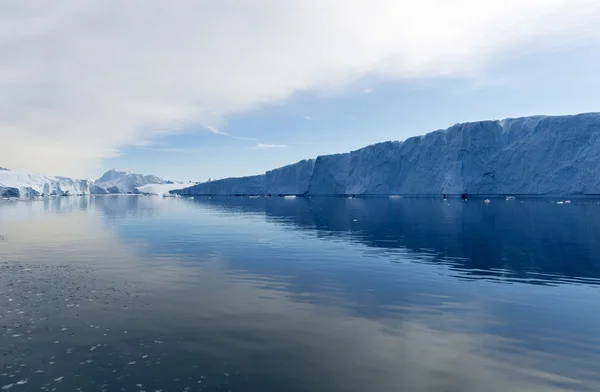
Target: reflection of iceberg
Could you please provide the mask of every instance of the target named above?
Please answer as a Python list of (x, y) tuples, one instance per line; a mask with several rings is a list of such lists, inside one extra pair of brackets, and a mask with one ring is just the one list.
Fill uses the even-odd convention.
[[(286, 202), (280, 198), (251, 199), (214, 197), (210, 200), (197, 199), (191, 204), (237, 214), (264, 214), (268, 220), (290, 229), (306, 231), (320, 238), (353, 241), (384, 252), (410, 250), (419, 254), (424, 249), (431, 249), (431, 259), (419, 258), (420, 261), (453, 265), (469, 274), (478, 275), (500, 274), (505, 278), (527, 278), (530, 283), (546, 281), (578, 281), (597, 284), (600, 277), (600, 267), (595, 257), (600, 251), (597, 240), (600, 236), (600, 211), (595, 204), (572, 204), (569, 209), (553, 208), (549, 202), (501, 203), (462, 203), (458, 200), (449, 202), (435, 199), (405, 199), (400, 203), (384, 198), (298, 198), (292, 202)], [(538, 280), (529, 278), (543, 273), (545, 278)], [(577, 260), (566, 264), (563, 260), (573, 260), (573, 254), (577, 254)]]
[[(102, 347), (103, 355), (93, 356), (96, 369), (119, 369), (113, 358), (123, 356), (123, 363), (157, 351), (157, 358), (193, 358), (193, 363), (208, 363), (200, 370), (212, 381), (222, 375), (222, 368), (232, 373), (227, 379), (227, 390), (237, 385), (234, 373), (240, 372), (245, 386), (269, 384), (276, 377), (299, 390), (336, 391), (454, 390), (459, 391), (504, 390), (551, 391), (557, 377), (561, 377), (561, 386), (596, 385), (591, 378), (595, 356), (565, 356), (558, 371), (554, 367), (556, 349), (545, 341), (544, 350), (531, 350), (518, 337), (505, 338), (496, 327), (507, 321), (507, 315), (493, 313), (494, 308), (480, 298), (435, 296), (436, 287), (421, 288), (412, 295), (402, 295), (396, 287), (387, 297), (402, 297), (402, 304), (386, 304), (384, 314), (359, 314), (355, 302), (343, 291), (328, 293), (324, 285), (315, 285), (315, 292), (327, 301), (306, 301), (306, 292), (293, 292), (287, 276), (254, 274), (246, 269), (233, 269), (227, 256), (212, 255), (209, 263), (188, 262), (187, 256), (147, 252), (144, 242), (118, 236), (141, 232), (112, 230), (100, 216), (81, 214), (99, 207), (134, 215), (150, 206), (179, 201), (139, 197), (108, 197), (95, 207), (89, 199), (12, 204), (22, 216), (7, 227), (9, 243), (3, 245), (3, 255), (18, 257), (19, 263), (0, 263), (1, 277), (24, 283), (11, 288), (11, 296), (20, 300), (2, 305), (13, 325), (19, 308), (28, 327), (19, 329), (31, 334), (31, 339), (21, 338), (18, 352), (36, 352), (35, 356), (20, 356), (18, 361), (32, 371), (56, 356), (58, 364), (77, 355), (89, 355), (89, 342), (98, 343), (97, 333), (87, 333), (89, 325), (114, 334)], [(199, 378), (197, 366), (166, 366), (148, 361), (145, 370), (132, 381), (153, 385), (158, 374), (166, 380)], [(61, 316), (76, 306), (72, 314), (86, 321), (68, 325), (72, 329), (49, 347), (39, 344), (49, 339), (46, 331), (61, 330), (63, 317), (32, 317), (43, 302), (34, 302), (39, 292), (43, 301), (52, 301)], [(268, 368), (269, 378), (255, 371)], [(183, 212), (195, 205), (180, 203)], [(169, 242), (161, 242), (162, 250), (171, 248)], [(127, 339), (114, 336), (128, 330)], [(71, 346), (82, 349), (70, 355)], [(272, 198), (283, 205), (295, 204)], [(589, 343), (585, 336), (577, 343)], [(29, 385), (41, 380), (33, 377)], [(373, 279), (362, 275), (360, 281)]]
[[(551, 203), (495, 203), (491, 205), (435, 200), (344, 199), (218, 198), (193, 201), (119, 195), (115, 197), (47, 199), (39, 202), (0, 203), (0, 226), (8, 238), (2, 245), (2, 256), (19, 262), (0, 262), (0, 277), (18, 282), (9, 290), (14, 302), (4, 304), (3, 312), (13, 321), (22, 316), (33, 339), (23, 337), (15, 354), (26, 371), (73, 346), (84, 350), (57, 356), (76, 360), (99, 335), (86, 333), (63, 334), (58, 344), (46, 345), (49, 331), (63, 328), (60, 317), (31, 317), (42, 310), (33, 293), (43, 293), (62, 315), (72, 304), (78, 317), (69, 327), (96, 325), (110, 331), (129, 331), (126, 339), (117, 337), (116, 344), (104, 344), (103, 355), (94, 355), (94, 369), (115, 368), (115, 356), (143, 357), (150, 349), (165, 358), (189, 358), (191, 363), (205, 363), (201, 374), (222, 376), (222, 370), (231, 371), (226, 390), (235, 385), (238, 370), (245, 386), (272, 382), (255, 369), (265, 369), (299, 390), (396, 391), (495, 391), (518, 390), (531, 391), (598, 390), (596, 338), (593, 315), (581, 319), (581, 311), (594, 300), (572, 307), (585, 288), (573, 286), (553, 294), (556, 289), (518, 285), (481, 285), (464, 282), (460, 269), (490, 277), (535, 279), (533, 272), (546, 275), (545, 281), (558, 281), (571, 273), (581, 276), (591, 275), (598, 249), (587, 247), (599, 237), (599, 209), (594, 205), (573, 204), (570, 208), (552, 208)], [(156, 383), (154, 369), (168, 381), (199, 377), (196, 366), (165, 366), (154, 362), (130, 381)], [(306, 246), (316, 241), (289, 230), (302, 230), (324, 240), (349, 241), (341, 247), (349, 251), (327, 259), (326, 250), (340, 249), (336, 243), (284, 252), (268, 239), (299, 241)], [(251, 233), (247, 242), (226, 243), (216, 252), (214, 237), (197, 235), (203, 230), (212, 231), (217, 227), (239, 229), (230, 235), (243, 241), (245, 232)], [(393, 248), (401, 249), (406, 259), (445, 264), (439, 268), (412, 263), (396, 265), (371, 258), (374, 250), (381, 250), (385, 260), (394, 260)], [(271, 231), (260, 248), (244, 248), (256, 244), (257, 228)], [(311, 269), (306, 255), (323, 255), (319, 268)], [(576, 258), (565, 257), (574, 243), (583, 244)], [(195, 214), (210, 217), (209, 224), (198, 224)], [(565, 328), (563, 319), (579, 320)], [(441, 278), (437, 272), (447, 267), (449, 273)], [(262, 273), (260, 263), (273, 263)], [(139, 219), (155, 211), (154, 219)], [(505, 233), (500, 242), (494, 235), (498, 232)], [(189, 244), (186, 252), (174, 251)]]
[(600, 113), (571, 116), (540, 116), (460, 124), (422, 136), (410, 138), (403, 142), (387, 142), (368, 146), (350, 153), (320, 156), (315, 160), (302, 161), (255, 176), (220, 180), (198, 185), (175, 192), (185, 195), (211, 194), (216, 195), (238, 195), (261, 194), (284, 195), (436, 195), (503, 195), (600, 194), (600, 142)]

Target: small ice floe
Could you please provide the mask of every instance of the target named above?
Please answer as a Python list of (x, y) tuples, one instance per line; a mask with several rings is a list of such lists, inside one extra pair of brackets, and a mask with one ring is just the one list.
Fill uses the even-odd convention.
[(1, 387), (1, 390), (4, 391), (8, 390), (14, 386), (14, 384), (10, 383), (12, 384), (7, 384)]
[(564, 204), (564, 201), (559, 201), (557, 202), (556, 203), (556, 204), (560, 204), (560, 205)]
[(260, 198), (260, 196), (254, 195), (248, 197), (251, 199), (255, 199)]
[(287, 195), (282, 198), (286, 199), (296, 199), (296, 196), (294, 195)]
[(53, 380), (56, 382), (63, 382), (61, 381), (65, 378), (62, 376), (60, 377), (59, 377)]
[(487, 204), (491, 203), (491, 200), (487, 199), (486, 200), (485, 198), (484, 203)]
[(403, 197), (399, 195), (391, 195), (390, 194), (389, 199), (400, 199)]
[(567, 204), (571, 204), (571, 201), (569, 200), (565, 200), (564, 203)]
[(21, 380), (16, 383), (16, 385), (23, 385), (28, 383), (28, 380), (24, 379), (26, 380)]
[(515, 196), (506, 196), (505, 199), (507, 201), (511, 201), (516, 199)]

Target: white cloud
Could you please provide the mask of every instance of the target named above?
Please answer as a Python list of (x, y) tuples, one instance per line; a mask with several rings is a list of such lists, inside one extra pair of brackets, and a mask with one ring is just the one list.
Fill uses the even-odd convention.
[(236, 1), (182, 0), (177, 2), (94, 0), (21, 0), (0, 3), (0, 158), (3, 165), (16, 169), (56, 174), (84, 175), (104, 158), (116, 155), (120, 147), (131, 144), (142, 145), (156, 135), (174, 133), (191, 124), (207, 128), (221, 125), (226, 116), (282, 100), (299, 91), (330, 90), (368, 76), (398, 79), (474, 75), (505, 50), (529, 43), (555, 42), (559, 40), (595, 39), (600, 21), (600, 3), (596, 0), (448, 0), (255, 0), (250, 6)]
[(257, 140), (256, 138), (248, 137), (244, 137), (233, 135), (223, 131), (219, 130), (215, 127), (211, 126), (207, 126), (206, 129), (212, 133), (217, 135), (226, 136), (234, 139), (245, 140)]
[(373, 92), (373, 89), (372, 88), (368, 88), (364, 90), (365, 91), (363, 92), (368, 94)]
[(255, 149), (265, 149), (282, 148), (286, 148), (289, 146), (278, 144), (267, 144), (259, 143), (254, 146)]
[(304, 116), (303, 118), (308, 121), (312, 121), (313, 119), (312, 117), (308, 116)]

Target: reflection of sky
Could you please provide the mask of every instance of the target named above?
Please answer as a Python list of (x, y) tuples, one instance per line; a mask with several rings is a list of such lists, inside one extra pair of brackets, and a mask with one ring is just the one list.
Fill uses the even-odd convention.
[[(422, 246), (427, 252), (395, 247), (391, 253), (363, 242), (368, 223), (359, 230), (329, 238), (325, 225), (316, 223), (320, 231), (310, 232), (308, 222), (317, 218), (297, 217), (306, 224), (302, 231), (290, 224), (294, 220), (259, 213), (229, 212), (189, 201), (145, 197), (99, 198), (86, 202), (79, 198), (0, 205), (0, 234), (7, 238), (1, 245), (4, 258), (26, 262), (81, 264), (95, 268), (113, 282), (134, 280), (166, 304), (155, 310), (154, 324), (142, 327), (155, 332), (166, 326), (160, 320), (178, 320), (177, 332), (192, 335), (197, 327), (227, 347), (231, 336), (218, 330), (225, 328), (240, 334), (242, 341), (260, 341), (261, 350), (290, 350), (289, 362), (306, 367), (294, 371), (356, 388), (387, 390), (401, 384), (408, 390), (430, 390), (440, 384), (462, 386), (461, 390), (551, 390), (549, 385), (538, 389), (538, 381), (572, 383), (545, 372), (586, 378), (583, 372), (598, 363), (594, 326), (600, 321), (594, 286), (581, 284), (533, 285), (517, 280), (491, 283), (502, 278), (500, 270), (495, 275), (473, 279), (477, 271), (464, 272), (468, 264), (446, 262), (438, 265), (440, 250), (427, 241)], [(342, 227), (348, 216), (340, 214), (328, 225)], [(472, 215), (454, 213), (445, 217), (451, 221)], [(281, 364), (272, 364), (278, 372), (290, 372)], [(376, 385), (363, 384), (368, 380), (378, 380)], [(359, 221), (369, 218), (364, 209)]]

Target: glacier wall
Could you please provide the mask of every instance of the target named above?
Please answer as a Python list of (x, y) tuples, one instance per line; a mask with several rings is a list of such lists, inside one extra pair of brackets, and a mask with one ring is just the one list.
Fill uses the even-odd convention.
[(302, 195), (307, 193), (309, 189), (311, 179), (315, 164), (315, 160), (304, 160), (297, 163), (285, 166), (277, 169), (271, 170), (265, 173), (265, 186), (266, 194), (279, 195)]
[(459, 124), (421, 136), (410, 138), (403, 142), (384, 142), (347, 153), (321, 156), (314, 160), (303, 161), (270, 171), (263, 175), (213, 181), (175, 192), (184, 195), (231, 195), (274, 194), (319, 195), (461, 195), (503, 195), (507, 194), (528, 195), (600, 195), (600, 113), (587, 113), (570, 116), (536, 116), (496, 121), (487, 121)]
[(265, 175), (255, 175), (257, 176), (252, 176), (237, 178), (230, 178), (202, 183), (184, 189), (171, 191), (171, 193), (183, 195), (261, 195), (266, 194), (265, 179)]
[(91, 180), (79, 180), (63, 177), (51, 177), (12, 171), (8, 170), (0, 170), (0, 198), (29, 198), (54, 195), (60, 196), (75, 195), (85, 195), (90, 194)]

